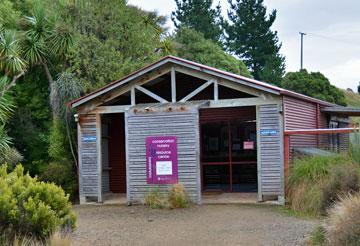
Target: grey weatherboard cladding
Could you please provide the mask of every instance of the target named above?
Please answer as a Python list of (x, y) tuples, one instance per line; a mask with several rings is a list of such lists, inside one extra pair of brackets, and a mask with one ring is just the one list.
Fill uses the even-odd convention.
[[(283, 187), (283, 176), (284, 172), (283, 165), (283, 149), (282, 142), (283, 130), (281, 126), (281, 119), (278, 107), (275, 103), (274, 105), (265, 105), (259, 106), (258, 112), (259, 122), (260, 129), (257, 130), (260, 131), (260, 135), (259, 139), (260, 143), (259, 150), (259, 156), (258, 165), (262, 165), (260, 167), (261, 172), (260, 176), (261, 184), (261, 188), (262, 195), (275, 195), (280, 196), (284, 194)], [(275, 130), (278, 134), (261, 134), (261, 130)]]
[(128, 201), (133, 202), (142, 202), (146, 194), (153, 188), (158, 187), (161, 192), (169, 189), (169, 185), (148, 185), (146, 179), (146, 153), (145, 138), (148, 136), (176, 136), (178, 148), (178, 174), (179, 182), (183, 184), (189, 197), (193, 202), (200, 203), (200, 173), (199, 160), (198, 109), (190, 109), (186, 111), (176, 112), (164, 112), (135, 114), (132, 112), (128, 112), (125, 117), (127, 128), (126, 136), (127, 148), (127, 191)]
[(80, 158), (79, 162), (80, 164), (80, 176), (79, 181), (80, 185), (80, 197), (98, 197), (98, 165), (97, 140), (96, 114), (88, 114), (83, 116), (79, 120), (79, 138), (80, 144), (79, 148)]

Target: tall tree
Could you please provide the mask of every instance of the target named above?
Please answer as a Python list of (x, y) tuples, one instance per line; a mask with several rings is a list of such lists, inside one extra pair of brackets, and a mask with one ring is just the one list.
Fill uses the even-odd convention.
[(288, 72), (284, 77), (281, 84), (282, 87), (300, 93), (323, 100), (341, 105), (346, 105), (345, 96), (343, 92), (339, 89), (333, 85), (331, 85), (330, 81), (323, 74), (319, 72), (309, 72), (304, 69), (298, 72)]
[(171, 18), (176, 28), (186, 27), (191, 28), (197, 31), (202, 33), (206, 39), (210, 39), (215, 42), (219, 42), (222, 35), (222, 30), (221, 26), (222, 22), (220, 3), (214, 8), (212, 8), (213, 0), (175, 0), (177, 6), (176, 10), (172, 12)]
[(242, 75), (248, 77), (252, 77), (250, 73), (244, 63), (236, 58), (225, 52), (219, 45), (215, 43), (210, 40), (205, 39), (202, 34), (192, 29), (184, 28), (180, 28), (177, 32), (174, 38), (174, 44), (175, 54), (183, 58), (187, 59), (223, 70), (234, 73)]
[(281, 83), (281, 79), (285, 72), (285, 58), (279, 53), (281, 46), (276, 31), (272, 31), (271, 28), (276, 18), (276, 10), (272, 10), (268, 16), (267, 14), (267, 10), (263, 3), (263, 0), (228, 0), (231, 9), (228, 12), (229, 21), (225, 25), (226, 34), (227, 38), (226, 43), (228, 49), (236, 55), (243, 59), (245, 63), (253, 74), (254, 78), (278, 85)]

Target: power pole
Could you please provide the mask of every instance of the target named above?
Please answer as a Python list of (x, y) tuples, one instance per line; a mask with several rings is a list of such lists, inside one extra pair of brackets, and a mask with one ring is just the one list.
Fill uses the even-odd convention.
[(303, 36), (307, 34), (303, 32), (299, 32), (299, 33), (301, 37), (301, 57), (300, 66), (300, 70), (304, 69), (303, 68)]

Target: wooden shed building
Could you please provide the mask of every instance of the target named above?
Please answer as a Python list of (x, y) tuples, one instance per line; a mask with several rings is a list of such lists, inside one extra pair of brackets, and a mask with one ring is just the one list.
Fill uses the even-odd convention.
[[(203, 193), (209, 191), (238, 192), (256, 192), (258, 202), (274, 197), (284, 203), (284, 130), (327, 128), (335, 121), (340, 125), (347, 124), (347, 114), (338, 117), (335, 105), (265, 83), (172, 56), (168, 56), (96, 91), (71, 102), (71, 106), (77, 109), (79, 160), (79, 186), (80, 202), (84, 203), (91, 200), (102, 202), (106, 193), (125, 193), (129, 203), (141, 202), (150, 189), (156, 187), (161, 190), (168, 189), (171, 184), (179, 182), (183, 184), (188, 195), (193, 202), (201, 204)], [(315, 144), (316, 140), (313, 136), (302, 137), (297, 141), (305, 145)]]

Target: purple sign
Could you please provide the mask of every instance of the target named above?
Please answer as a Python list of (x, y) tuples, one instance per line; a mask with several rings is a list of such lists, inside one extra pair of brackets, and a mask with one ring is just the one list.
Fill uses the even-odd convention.
[(147, 183), (150, 184), (174, 184), (178, 182), (178, 171), (177, 148), (177, 140), (175, 136), (154, 136), (146, 138), (146, 161)]

